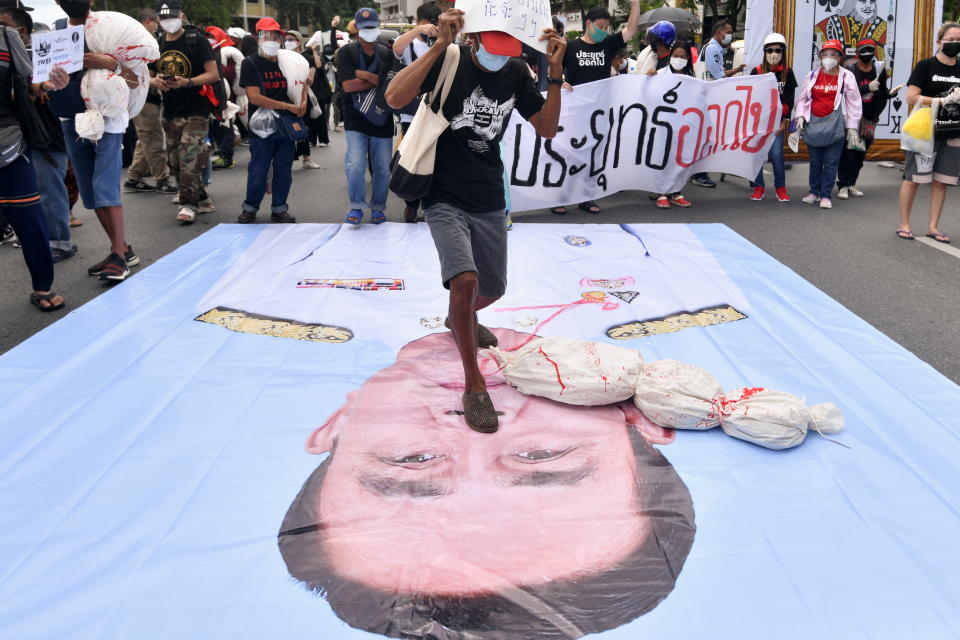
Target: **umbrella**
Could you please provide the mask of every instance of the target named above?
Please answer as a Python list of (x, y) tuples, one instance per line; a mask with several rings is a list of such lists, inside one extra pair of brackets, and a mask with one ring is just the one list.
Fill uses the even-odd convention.
[(660, 21), (669, 21), (679, 30), (687, 30), (694, 31), (699, 29), (701, 25), (700, 19), (694, 14), (686, 10), (674, 7), (665, 6), (648, 11), (641, 15), (639, 19), (639, 29), (645, 30)]

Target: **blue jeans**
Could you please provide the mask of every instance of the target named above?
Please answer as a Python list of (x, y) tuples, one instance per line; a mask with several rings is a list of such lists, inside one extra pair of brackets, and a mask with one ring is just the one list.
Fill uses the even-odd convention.
[(66, 153), (52, 150), (39, 151), (31, 149), (29, 156), (35, 171), (51, 248), (66, 250), (72, 249), (69, 221), (70, 208), (67, 190), (64, 182), (68, 162)]
[(271, 198), (272, 196), (271, 213), (283, 213), (288, 211), (287, 199), (292, 183), (292, 166), (295, 154), (295, 143), (275, 132), (266, 139), (254, 134), (250, 136), (250, 156), (247, 179), (246, 198), (242, 206), (243, 210), (252, 213), (257, 213), (265, 193), (267, 177), (272, 165)]
[(105, 133), (97, 143), (77, 136), (73, 120), (61, 121), (68, 154), (72, 164), (82, 202), (85, 208), (93, 210), (98, 208), (112, 206), (121, 206), (120, 184), (122, 173), (122, 133)]
[[(360, 132), (346, 130), (347, 148), (344, 163), (351, 209), (369, 209), (377, 211), (385, 211), (390, 177), (390, 164), (393, 152), (393, 138), (382, 138), (369, 136)], [(369, 165), (372, 169), (372, 198), (368, 206), (366, 199), (366, 175)]]
[(826, 147), (808, 147), (810, 160), (809, 177), (809, 183), (810, 193), (821, 198), (831, 198), (833, 186), (837, 178), (839, 163), (846, 140), (842, 139)]
[(22, 254), (30, 274), (34, 291), (50, 291), (54, 278), (54, 266), (44, 219), (44, 211), (40, 203), (40, 197), (34, 168), (26, 157), (20, 156), (12, 163), (0, 169), (0, 210), (14, 230), (22, 247)]
[[(775, 138), (768, 155), (768, 159), (772, 166), (775, 184), (775, 188), (785, 187), (785, 179), (783, 133), (779, 133)], [(763, 167), (762, 166), (754, 183), (755, 186), (765, 187)]]

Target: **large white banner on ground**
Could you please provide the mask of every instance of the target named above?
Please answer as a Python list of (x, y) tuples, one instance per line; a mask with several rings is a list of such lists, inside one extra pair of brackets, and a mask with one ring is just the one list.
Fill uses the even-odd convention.
[(503, 142), (503, 160), (510, 186), (511, 210), (518, 211), (571, 204), (592, 200), (624, 190), (643, 190), (658, 193), (679, 192), (692, 173), (713, 171), (754, 179), (772, 144), (780, 122), (780, 103), (776, 82), (772, 75), (732, 78), (708, 83), (688, 76), (663, 74), (652, 76), (624, 75), (575, 87), (573, 91), (562, 90), (562, 104), (558, 135), (552, 139), (541, 139), (531, 125), (517, 115), (512, 118)]

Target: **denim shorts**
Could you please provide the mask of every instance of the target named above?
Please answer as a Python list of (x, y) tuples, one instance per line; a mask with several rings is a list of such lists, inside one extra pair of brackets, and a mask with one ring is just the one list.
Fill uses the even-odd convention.
[(77, 136), (73, 120), (65, 120), (61, 122), (68, 153), (74, 172), (84, 207), (88, 209), (121, 205), (122, 145), (123, 133), (104, 133), (101, 139), (95, 142)]

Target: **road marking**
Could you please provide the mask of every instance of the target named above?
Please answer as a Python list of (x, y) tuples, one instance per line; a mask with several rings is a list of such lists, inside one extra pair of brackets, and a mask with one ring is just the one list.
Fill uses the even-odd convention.
[(938, 242), (928, 237), (923, 236), (921, 237), (915, 237), (916, 241), (949, 254), (957, 258), (960, 258), (960, 249), (957, 248), (945, 243)]

